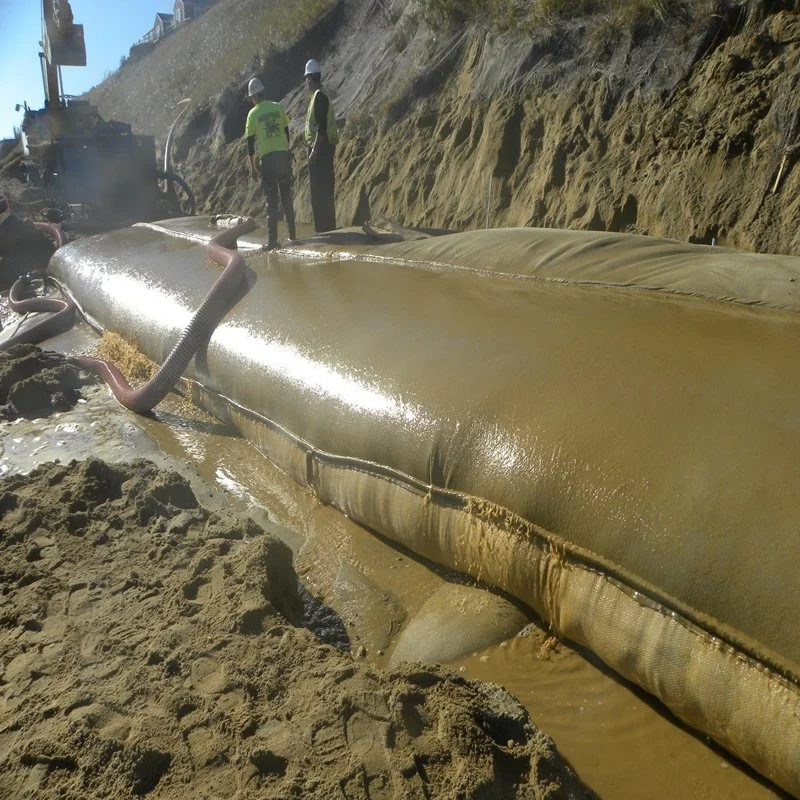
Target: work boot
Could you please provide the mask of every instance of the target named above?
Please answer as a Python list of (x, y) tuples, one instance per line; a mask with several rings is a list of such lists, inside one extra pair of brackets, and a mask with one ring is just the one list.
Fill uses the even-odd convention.
[(267, 250), (274, 250), (278, 245), (277, 229), (278, 225), (277, 219), (272, 215), (267, 221), (268, 237)]
[(284, 212), (286, 224), (288, 229), (288, 235), (289, 241), (296, 241), (296, 233), (295, 216), (291, 191), (291, 181), (280, 183), (281, 206)]

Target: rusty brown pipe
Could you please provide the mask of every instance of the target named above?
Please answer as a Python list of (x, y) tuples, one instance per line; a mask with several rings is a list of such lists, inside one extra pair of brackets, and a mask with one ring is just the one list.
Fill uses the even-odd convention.
[(33, 224), (37, 229), (54, 240), (55, 245), (57, 250), (65, 244), (65, 238), (62, 230), (60, 226), (53, 223), (42, 221), (34, 221)]
[(245, 264), (240, 254), (231, 248), (235, 247), (237, 238), (253, 230), (256, 226), (253, 220), (246, 221), (215, 236), (207, 245), (207, 251), (210, 258), (224, 269), (193, 316), (182, 336), (156, 374), (146, 385), (138, 389), (132, 389), (124, 376), (114, 365), (104, 360), (91, 357), (80, 357), (75, 360), (82, 366), (96, 372), (106, 381), (115, 397), (123, 406), (136, 413), (143, 414), (151, 410), (171, 391), (198, 350), (210, 336), (228, 309), (230, 301), (239, 287), (245, 271)]

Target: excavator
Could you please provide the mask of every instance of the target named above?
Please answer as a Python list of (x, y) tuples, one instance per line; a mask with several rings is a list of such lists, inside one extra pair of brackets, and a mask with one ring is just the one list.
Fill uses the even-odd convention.
[(195, 199), (188, 185), (178, 174), (158, 168), (154, 136), (133, 134), (130, 124), (114, 121), (105, 121), (88, 101), (65, 96), (62, 91), (61, 66), (86, 66), (86, 50), (83, 25), (75, 23), (69, 0), (42, 0), (42, 37), (40, 54), (45, 100), (43, 109), (35, 110), (25, 105), (22, 133), (25, 170), (28, 183), (41, 189), (47, 202), (67, 219), (111, 226), (178, 216), (192, 216), (195, 211)]

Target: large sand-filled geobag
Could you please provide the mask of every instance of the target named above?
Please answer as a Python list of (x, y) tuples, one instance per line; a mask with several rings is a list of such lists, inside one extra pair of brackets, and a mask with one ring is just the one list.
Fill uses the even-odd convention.
[[(591, 649), (613, 668), (662, 700), (677, 716), (709, 735), (781, 786), (800, 796), (800, 498), (796, 487), (800, 466), (800, 259), (751, 255), (642, 237), (583, 232), (517, 229), (458, 234), (419, 241), (382, 244), (348, 231), (280, 253), (257, 252), (258, 235), (239, 241), (250, 271), (240, 298), (190, 368), (202, 401), (234, 422), (292, 476), (349, 516), (425, 556), (501, 587), (531, 605), (559, 634)], [(205, 220), (178, 220), (81, 240), (58, 251), (50, 266), (90, 317), (134, 342), (155, 361), (164, 358), (217, 274), (202, 245), (217, 232)]]

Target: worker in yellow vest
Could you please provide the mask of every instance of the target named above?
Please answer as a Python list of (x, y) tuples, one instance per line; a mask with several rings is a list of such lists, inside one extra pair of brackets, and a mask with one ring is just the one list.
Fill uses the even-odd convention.
[(291, 157), (288, 133), (288, 118), (280, 103), (265, 99), (265, 88), (260, 79), (254, 76), (248, 83), (248, 93), (253, 105), (247, 116), (245, 131), (252, 177), (260, 179), (266, 199), (266, 216), (268, 232), (267, 249), (277, 248), (277, 230), (279, 213), (278, 196), (282, 202), (290, 240), (296, 240), (296, 232), (292, 193), (292, 174)]
[(316, 232), (323, 232), (336, 228), (335, 208), (335, 187), (334, 160), (335, 146), (338, 140), (338, 132), (332, 102), (321, 86), (321, 69), (317, 59), (309, 59), (305, 67), (305, 81), (310, 97), (305, 124), (305, 139), (308, 150), (308, 163), (310, 194)]

